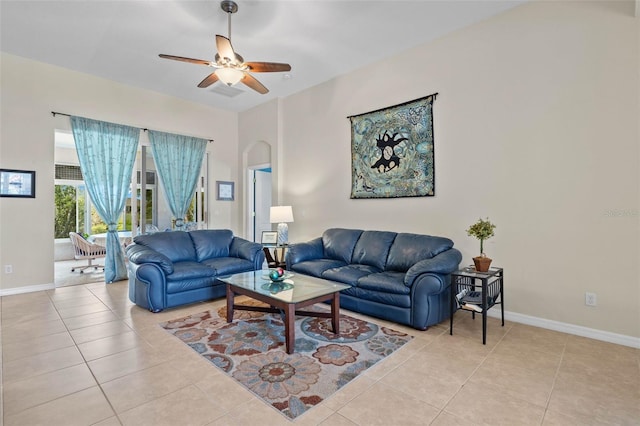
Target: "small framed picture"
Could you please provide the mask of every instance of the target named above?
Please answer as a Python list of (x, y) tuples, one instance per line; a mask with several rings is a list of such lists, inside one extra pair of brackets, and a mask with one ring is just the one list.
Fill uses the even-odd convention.
[(222, 181), (216, 181), (217, 189), (217, 200), (226, 201), (234, 201), (234, 182)]
[(277, 232), (273, 231), (262, 231), (262, 235), (261, 242), (262, 245), (276, 245), (277, 243)]
[(0, 169), (0, 197), (35, 198), (35, 171), (14, 170), (8, 169)]

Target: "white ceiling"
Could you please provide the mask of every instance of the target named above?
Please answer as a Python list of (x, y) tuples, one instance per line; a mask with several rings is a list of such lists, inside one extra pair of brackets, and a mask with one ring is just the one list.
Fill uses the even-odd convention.
[(140, 0), (108, 0), (62, 1), (0, 0), (0, 49), (5, 52), (223, 109), (242, 111), (277, 97), (284, 97), (431, 40), (521, 4), (528, 0), (449, 0), (375, 1), (357, 0), (237, 1), (240, 10), (232, 16), (232, 40), (234, 49), (247, 60), (291, 63), (292, 72), (253, 74), (271, 91), (263, 96), (241, 84), (233, 87), (242, 91), (232, 98), (216, 91), (227, 87), (219, 82), (206, 89), (197, 88), (197, 84), (214, 69), (208, 67), (158, 58), (159, 53), (209, 60), (215, 56), (215, 34), (228, 35), (226, 13), (221, 10), (219, 1), (173, 0), (152, 1)]

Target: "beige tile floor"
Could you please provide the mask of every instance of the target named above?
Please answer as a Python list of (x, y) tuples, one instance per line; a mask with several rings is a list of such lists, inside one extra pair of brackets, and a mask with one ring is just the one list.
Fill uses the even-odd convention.
[[(64, 260), (60, 261), (54, 262), (54, 280), (56, 287), (91, 283), (95, 282), (104, 281), (104, 272), (103, 268), (89, 268), (82, 270), (76, 270), (75, 272), (71, 272), (71, 268), (79, 267), (87, 265), (88, 261), (86, 260)], [(98, 259), (92, 262), (95, 265), (104, 265), (104, 259)]]
[[(108, 285), (97, 283), (64, 287), (49, 291), (2, 297), (0, 302), (2, 365), (2, 418), (5, 425), (102, 425), (275, 425), (292, 423), (214, 367), (181, 342), (157, 326), (158, 322), (222, 306), (222, 300), (152, 314), (128, 302), (126, 281)], [(408, 331), (417, 338), (294, 422), (305, 425), (565, 425), (640, 425), (640, 350), (513, 323), (500, 327), (498, 320), (489, 319), (487, 346), (482, 346), (480, 323), (465, 312), (456, 313), (453, 337), (448, 334), (448, 322), (422, 332), (375, 320), (371, 321)]]

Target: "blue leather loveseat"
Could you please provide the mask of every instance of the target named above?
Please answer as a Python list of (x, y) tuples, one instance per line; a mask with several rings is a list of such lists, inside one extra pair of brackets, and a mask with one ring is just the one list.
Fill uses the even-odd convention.
[(131, 245), (127, 246), (129, 277), (129, 297), (132, 302), (153, 312), (157, 312), (170, 307), (222, 297), (226, 295), (226, 286), (216, 277), (261, 269), (265, 258), (261, 245), (235, 236), (231, 230), (196, 230), (188, 232), (181, 231), (167, 232), (136, 236)]
[(335, 228), (326, 230), (321, 237), (308, 242), (290, 245), (287, 257), (287, 270), (351, 285), (349, 289), (341, 291), (340, 304), (342, 308), (403, 324), (422, 330), (449, 318), (450, 273), (457, 270), (462, 258), (461, 252), (453, 248), (453, 242), (447, 238), (406, 233)]

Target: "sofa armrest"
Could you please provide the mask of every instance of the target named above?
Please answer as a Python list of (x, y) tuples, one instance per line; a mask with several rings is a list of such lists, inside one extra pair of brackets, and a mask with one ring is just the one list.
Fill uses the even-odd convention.
[(287, 269), (290, 269), (290, 266), (294, 264), (313, 259), (320, 259), (324, 257), (324, 250), (321, 236), (310, 241), (302, 243), (297, 243), (289, 246), (286, 259)]
[(163, 269), (157, 263), (144, 263), (140, 265), (130, 262), (128, 266), (129, 270), (129, 299), (137, 305), (148, 309), (152, 312), (158, 312), (163, 310), (167, 305), (166, 301), (167, 289), (166, 275)]
[(462, 259), (461, 253), (456, 249), (452, 248), (429, 259), (425, 259), (415, 264), (409, 269), (405, 275), (404, 282), (406, 286), (411, 287), (416, 279), (422, 274), (429, 273), (433, 273), (447, 275), (457, 270)]
[(147, 263), (152, 263), (158, 265), (166, 275), (173, 273), (174, 270), (172, 261), (166, 256), (148, 247), (136, 244), (132, 244), (126, 247), (126, 251), (129, 261), (135, 264), (141, 265)]
[(261, 269), (264, 261), (264, 253), (262, 250), (262, 245), (258, 243), (252, 242), (242, 238), (234, 236), (230, 246), (229, 253), (230, 256), (248, 260), (254, 263), (255, 269)]

